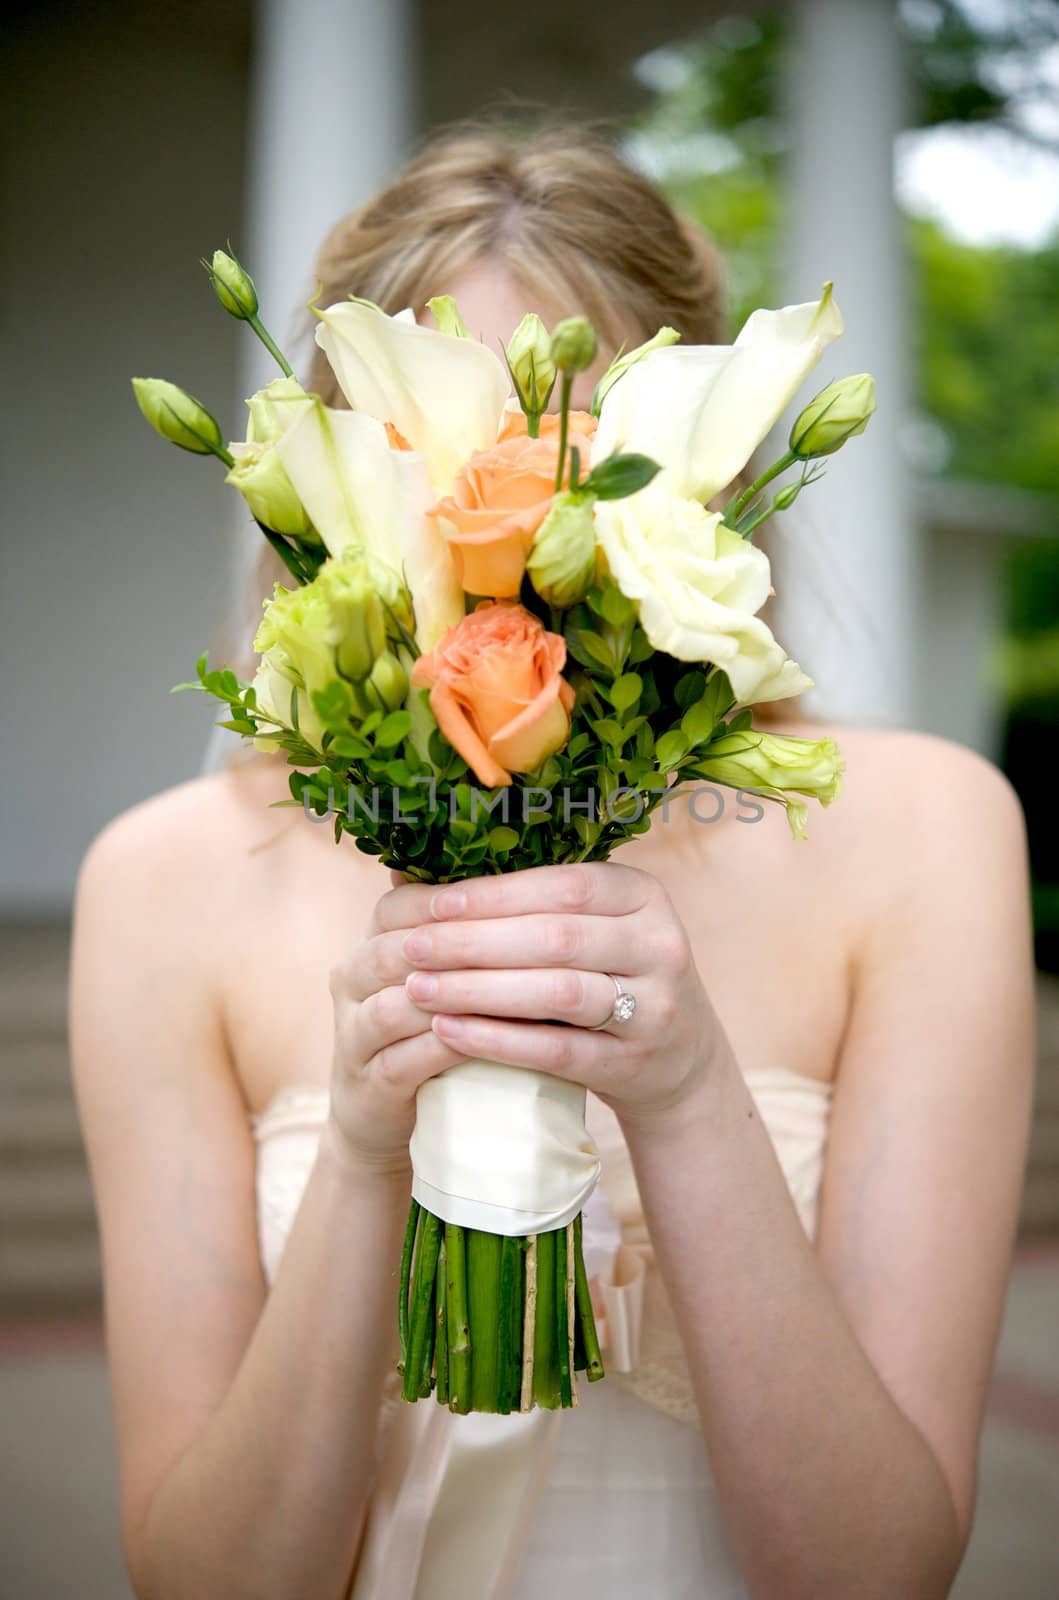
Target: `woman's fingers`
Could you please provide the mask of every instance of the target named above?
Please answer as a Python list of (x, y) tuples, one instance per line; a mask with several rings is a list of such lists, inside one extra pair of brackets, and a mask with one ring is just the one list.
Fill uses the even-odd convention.
[(372, 932), (378, 934), (431, 922), (463, 918), (470, 920), (513, 917), (542, 912), (578, 912), (598, 916), (619, 917), (641, 910), (658, 891), (657, 881), (640, 870), (613, 863), (580, 863), (529, 869), (515, 873), (486, 876), (440, 887), (402, 882), (379, 898), (373, 913)]
[(403, 985), (379, 988), (357, 1006), (352, 1021), (353, 1050), (356, 1058), (364, 1062), (399, 1041), (414, 1038), (430, 1029), (430, 1017), (421, 1007), (417, 1007)]
[(527, 869), (516, 873), (470, 879), (434, 890), (430, 907), (433, 919), (487, 919), (522, 916), (541, 912), (579, 912), (596, 916), (620, 917), (641, 910), (658, 890), (657, 882), (645, 872), (615, 863), (578, 863)]
[(528, 914), (494, 921), (459, 921), (424, 924), (401, 937), (401, 952), (412, 968), (489, 968), (568, 967), (582, 970), (630, 975), (642, 969), (646, 951), (637, 948), (627, 923), (618, 917), (550, 913)]
[(378, 1051), (369, 1065), (369, 1075), (382, 1080), (389, 1087), (411, 1098), (422, 1083), (464, 1060), (464, 1056), (436, 1033), (428, 1032), (426, 1036), (398, 1040)]
[(586, 1029), (595, 1029), (610, 1017), (616, 996), (613, 981), (602, 972), (571, 969), (501, 970), (468, 970), (438, 973), (417, 971), (406, 980), (405, 988), (414, 1004), (434, 1013), (462, 1013), (496, 1017), (564, 1022)]
[(592, 1032), (579, 1028), (561, 1028), (548, 1023), (530, 1024), (479, 1016), (457, 1016), (445, 1014), (433, 1017), (433, 1029), (440, 1039), (463, 1056), (530, 1068), (592, 1087), (614, 1069), (619, 1052), (617, 1039), (605, 1031)]

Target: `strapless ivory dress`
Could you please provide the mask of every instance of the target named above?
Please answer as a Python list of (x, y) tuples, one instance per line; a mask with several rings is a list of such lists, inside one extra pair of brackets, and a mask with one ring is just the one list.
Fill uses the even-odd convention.
[[(375, 1485), (349, 1600), (640, 1600), (735, 1600), (746, 1593), (728, 1546), (680, 1340), (652, 1250), (628, 1152), (615, 1113), (589, 1093), (585, 1120), (602, 1153), (602, 1178), (584, 1213), (584, 1244), (606, 1368), (604, 1381), (591, 1385), (579, 1378), (577, 1407), (567, 1411), (455, 1416), (433, 1401), (408, 1404), (399, 1399), (397, 1374), (390, 1377), (379, 1418)], [(285, 1088), (252, 1124), (257, 1146), (257, 1187), (260, 1251), (266, 1276), (271, 1283), (312, 1166), (328, 1107), (328, 1092), (315, 1085)], [(745, 1077), (772, 1140), (803, 1226), (814, 1237), (831, 1101), (830, 1086), (782, 1068), (749, 1071)]]

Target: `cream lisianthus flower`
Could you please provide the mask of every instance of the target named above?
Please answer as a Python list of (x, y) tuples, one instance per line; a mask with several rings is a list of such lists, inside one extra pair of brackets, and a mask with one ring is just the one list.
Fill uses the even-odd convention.
[(366, 414), (328, 408), (314, 395), (274, 446), (299, 497), (328, 552), (338, 559), (353, 545), (402, 579), (411, 594), (418, 645), (427, 652), (464, 615), (464, 600), (449, 547), (430, 512), (435, 497), (421, 455), (392, 447), (383, 423)]
[(636, 603), (642, 627), (653, 647), (682, 661), (716, 664), (726, 672), (738, 705), (779, 699), (802, 693), (813, 683), (795, 662), (790, 660), (758, 614), (770, 591), (770, 566), (765, 553), (725, 526), (719, 514), (708, 511), (696, 500), (677, 497), (653, 484), (625, 500), (598, 502), (595, 512), (597, 538), (613, 578), (624, 595)]
[(324, 729), (304, 686), (297, 682), (279, 649), (271, 649), (262, 659), (252, 683), (258, 709), (272, 722), (280, 725), (268, 733), (262, 728), (252, 742), (261, 753), (273, 753), (284, 730), (295, 731), (295, 718), (299, 734), (313, 750), (322, 753)]
[(827, 345), (842, 333), (843, 321), (827, 284), (819, 302), (753, 312), (732, 346), (670, 346), (653, 349), (625, 371), (603, 397), (593, 451), (594, 466), (615, 451), (642, 453), (661, 464), (659, 479), (672, 493), (707, 501), (731, 484), (818, 361)]
[(318, 313), (317, 339), (351, 408), (383, 423), (390, 422), (425, 461), (436, 496), (447, 494), (457, 473), (471, 455), (495, 443), (503, 407), (511, 391), (510, 378), (501, 360), (492, 350), (472, 337), (458, 337), (417, 323), (411, 309), (392, 317), (366, 301), (351, 300)]

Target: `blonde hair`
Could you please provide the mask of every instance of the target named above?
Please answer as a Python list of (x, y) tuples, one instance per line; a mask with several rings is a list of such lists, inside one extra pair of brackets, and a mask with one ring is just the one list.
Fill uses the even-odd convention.
[[(421, 313), (427, 300), (459, 272), (487, 258), (502, 262), (525, 293), (527, 305), (557, 305), (564, 314), (583, 313), (593, 320), (604, 354), (612, 354), (634, 328), (647, 339), (664, 323), (676, 328), (688, 344), (718, 344), (726, 339), (723, 275), (718, 253), (699, 227), (678, 214), (650, 182), (627, 165), (608, 142), (585, 127), (564, 125), (527, 132), (482, 126), (459, 129), (431, 140), (380, 194), (335, 223), (320, 247), (314, 268), (323, 307), (353, 296), (370, 299), (391, 315), (408, 306)], [(290, 581), (276, 555), (263, 545), (251, 578), (255, 616), (275, 581)], [(306, 386), (334, 407), (346, 404), (323, 353), (314, 345)]]

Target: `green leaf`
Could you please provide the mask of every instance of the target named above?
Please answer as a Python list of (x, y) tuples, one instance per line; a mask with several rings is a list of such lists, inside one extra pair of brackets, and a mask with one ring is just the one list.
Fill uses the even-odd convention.
[(609, 581), (604, 588), (600, 597), (598, 609), (604, 620), (614, 627), (620, 627), (631, 621), (635, 615), (635, 607), (633, 602), (625, 596), (613, 581)]
[(703, 698), (688, 708), (681, 719), (681, 727), (687, 738), (689, 746), (697, 745), (710, 737), (715, 723), (712, 706), (708, 698)]
[(614, 719), (606, 718), (596, 719), (592, 724), (593, 729), (599, 738), (616, 749), (621, 747), (626, 736), (625, 731)]
[(603, 500), (621, 499), (634, 494), (650, 483), (660, 470), (659, 464), (645, 455), (634, 453), (614, 453), (596, 466), (584, 481), (582, 488)]
[(393, 748), (409, 735), (411, 727), (411, 715), (407, 710), (401, 709), (390, 713), (385, 717), (375, 733), (375, 742), (378, 747), (384, 749)]
[(580, 645), (593, 662), (613, 673), (615, 669), (615, 663), (611, 650), (602, 638), (598, 635), (586, 630), (581, 630), (578, 637)]
[(659, 766), (664, 770), (672, 770), (688, 751), (688, 741), (684, 733), (679, 729), (672, 729), (659, 737), (656, 743), (655, 753)]
[[(311, 698), (313, 706), (324, 727), (336, 731), (347, 731), (354, 711), (354, 706), (351, 691), (345, 683), (336, 678), (323, 690), (314, 691)], [(296, 717), (297, 690), (292, 690), (292, 722)]]
[(697, 670), (683, 674), (678, 680), (674, 692), (675, 700), (682, 711), (687, 709), (702, 697), (706, 689), (706, 676), (702, 671)]
[(488, 836), (489, 848), (495, 852), (508, 851), (515, 848), (519, 842), (519, 835), (514, 828), (506, 826), (497, 826), (491, 830)]
[(629, 710), (639, 701), (643, 686), (643, 681), (637, 673), (625, 673), (610, 686), (609, 697), (615, 708), (620, 712)]
[(740, 733), (746, 731), (752, 727), (753, 719), (753, 713), (750, 708), (746, 708), (728, 721), (726, 731), (730, 733)]

